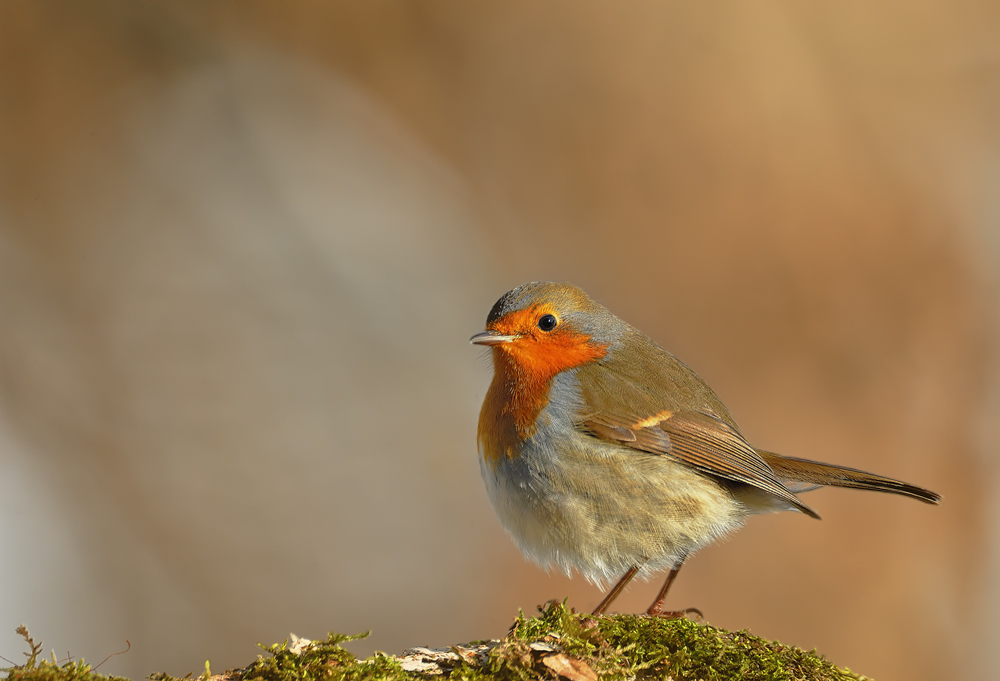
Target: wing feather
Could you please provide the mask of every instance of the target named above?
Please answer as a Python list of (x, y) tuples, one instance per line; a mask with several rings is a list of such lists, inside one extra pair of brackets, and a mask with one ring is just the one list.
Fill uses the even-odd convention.
[(656, 354), (658, 362), (643, 364), (659, 368), (657, 372), (641, 371), (620, 362), (600, 362), (580, 368), (583, 404), (580, 413), (580, 427), (595, 437), (641, 451), (670, 457), (709, 475), (754, 486), (785, 501), (808, 515), (818, 518), (818, 514), (800, 501), (782, 483), (768, 464), (741, 434), (722, 402), (696, 374), (667, 351), (652, 344), (646, 351)]
[(769, 466), (737, 430), (714, 415), (697, 412), (681, 412), (650, 426), (639, 426), (636, 421), (616, 421), (611, 414), (595, 415), (581, 423), (583, 428), (594, 436), (642, 451), (670, 457), (711, 475), (757, 487), (787, 502), (808, 515), (819, 518), (818, 514), (794, 496), (781, 482)]

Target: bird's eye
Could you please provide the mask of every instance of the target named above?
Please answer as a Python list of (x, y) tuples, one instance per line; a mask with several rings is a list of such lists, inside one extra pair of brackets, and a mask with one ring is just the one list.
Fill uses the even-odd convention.
[(558, 321), (554, 315), (550, 314), (545, 314), (538, 321), (538, 327), (543, 331), (548, 332), (554, 329), (557, 325)]

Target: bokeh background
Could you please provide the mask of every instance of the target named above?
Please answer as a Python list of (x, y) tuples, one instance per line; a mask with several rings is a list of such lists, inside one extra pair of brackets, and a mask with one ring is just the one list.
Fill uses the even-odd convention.
[[(873, 470), (932, 488), (946, 497), (940, 508), (882, 495), (823, 489), (808, 496), (823, 522), (792, 513), (753, 519), (740, 534), (692, 558), (672, 592), (673, 607), (700, 606), (710, 622), (803, 646), (877, 679), (988, 678), (1000, 663), (1000, 507), (996, 493), (1000, 439), (1000, 4), (983, 0), (798, 3), (568, 2), (86, 2), (5, 0), (0, 11), (0, 653), (16, 663), (24, 646), (13, 630), (22, 621), (57, 654), (96, 662), (132, 643), (99, 671), (137, 677), (239, 666), (254, 659), (254, 643), (372, 629), (359, 654), (503, 636), (516, 612), (562, 596), (582, 610), (598, 603), (597, 588), (526, 564), (496, 522), (479, 480), (474, 427), (491, 371), (482, 351), (466, 344), (502, 292), (529, 279), (570, 280), (685, 359), (717, 389), (753, 442), (766, 449)], [(644, 609), (659, 585), (638, 583), (617, 604), (623, 611)]]

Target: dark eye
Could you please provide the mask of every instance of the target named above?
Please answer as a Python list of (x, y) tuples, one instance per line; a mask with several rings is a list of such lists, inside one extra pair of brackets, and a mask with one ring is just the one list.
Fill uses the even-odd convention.
[(548, 332), (554, 329), (557, 325), (558, 321), (554, 315), (546, 314), (541, 317), (538, 321), (538, 327), (543, 331)]

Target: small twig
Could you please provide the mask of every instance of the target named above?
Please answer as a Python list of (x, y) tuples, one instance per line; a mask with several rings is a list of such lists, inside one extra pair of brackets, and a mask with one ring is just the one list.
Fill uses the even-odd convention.
[(14, 631), (23, 637), (28, 644), (31, 652), (23, 654), (29, 659), (24, 666), (25, 669), (33, 669), (36, 664), (38, 656), (41, 652), (42, 648), (42, 641), (36, 644), (32, 636), (31, 637), (26, 625), (22, 624)]
[(129, 652), (131, 646), (130, 641), (126, 638), (127, 647), (125, 650), (116, 652), (109, 655), (103, 660), (99, 664), (92, 668), (93, 671), (95, 671), (112, 657), (123, 654)]

